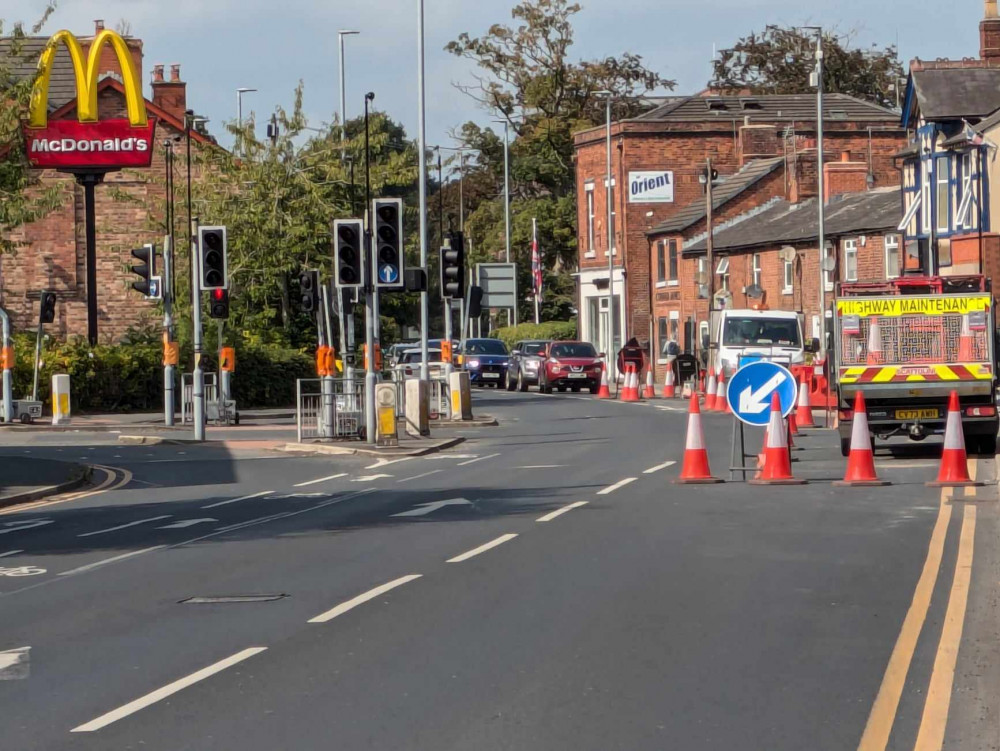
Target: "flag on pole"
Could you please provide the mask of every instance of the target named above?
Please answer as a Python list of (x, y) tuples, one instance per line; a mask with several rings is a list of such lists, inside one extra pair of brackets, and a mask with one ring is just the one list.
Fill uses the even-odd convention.
[(532, 258), (531, 256), (533, 290), (536, 300), (541, 301), (543, 280), (542, 275), (542, 266), (537, 237), (537, 225), (534, 219), (533, 220)]

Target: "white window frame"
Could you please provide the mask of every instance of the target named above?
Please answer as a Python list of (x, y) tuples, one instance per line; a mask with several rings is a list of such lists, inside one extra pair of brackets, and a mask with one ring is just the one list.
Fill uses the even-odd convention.
[[(679, 286), (680, 267), (681, 259), (680, 255), (681, 251), (680, 245), (676, 239), (669, 239), (664, 241), (666, 275), (667, 286)], [(673, 248), (673, 263), (676, 268), (675, 274), (671, 275), (671, 245)]]
[(920, 226), (923, 234), (929, 234), (931, 230), (931, 208), (932, 204), (931, 199), (931, 168), (932, 158), (921, 159), (921, 178), (920, 187), (922, 208)]
[[(669, 342), (669, 335), (670, 327), (669, 318), (664, 316), (657, 316), (657, 364), (666, 364), (666, 357), (662, 355), (664, 339), (665, 336)], [(660, 325), (661, 322), (665, 322), (664, 331), (661, 332)]]
[(592, 180), (585, 183), (585, 193), (586, 197), (585, 202), (587, 217), (586, 223), (587, 227), (587, 248), (585, 252), (585, 257), (590, 258), (596, 257), (595, 236), (595, 208), (594, 183)]
[(761, 254), (755, 252), (752, 256), (752, 276), (753, 284), (761, 288), (762, 278), (762, 261)]
[[(950, 228), (949, 224), (950, 220), (950, 197), (951, 189), (950, 185), (951, 159), (945, 156), (935, 156), (934, 161), (934, 186), (936, 203), (935, 208), (935, 227), (938, 232), (948, 232)], [(945, 197), (944, 206), (941, 205), (942, 189)], [(945, 170), (940, 169), (942, 165), (946, 166)]]
[(912, 197), (909, 205), (903, 218), (897, 227), (897, 231), (904, 232), (908, 231), (910, 224), (914, 222), (914, 217), (921, 206), (923, 197), (921, 192), (913, 192), (908, 194)]
[(970, 211), (975, 191), (972, 179), (972, 152), (967, 152), (962, 155), (962, 177), (961, 198), (955, 216), (955, 228), (972, 229), (973, 225)]
[[(834, 288), (834, 270), (823, 270), (824, 278), (824, 288), (825, 292), (831, 292)], [(823, 249), (822, 259), (825, 260), (830, 257), (833, 257), (833, 252), (834, 250), (832, 246), (828, 246)]]
[[(849, 282), (854, 282), (858, 281), (858, 242), (856, 238), (849, 238), (844, 240), (843, 257), (843, 273), (844, 281)], [(850, 270), (853, 264), (853, 276)]]
[(794, 290), (794, 261), (790, 260), (783, 260), (782, 294), (793, 294)]
[[(891, 279), (898, 278), (901, 274), (903, 264), (902, 262), (900, 236), (893, 234), (888, 234), (884, 236), (884, 264), (885, 275), (887, 279)], [(896, 260), (896, 274), (890, 274), (890, 264), (889, 259), (894, 253)]]
[(729, 290), (730, 265), (728, 256), (723, 256), (720, 260), (715, 271), (715, 274), (720, 277), (720, 283), (719, 290)]
[(700, 350), (703, 346), (703, 342), (707, 339), (710, 344), (711, 342), (709, 326), (708, 321), (700, 321), (698, 325), (698, 333), (697, 346)]
[(616, 178), (611, 178), (611, 190), (608, 192), (608, 182), (606, 178), (602, 181), (605, 188), (605, 197), (610, 200), (611, 234), (612, 244), (611, 255), (615, 257), (618, 253), (617, 242), (617, 226), (616, 197), (615, 188), (616, 190)]

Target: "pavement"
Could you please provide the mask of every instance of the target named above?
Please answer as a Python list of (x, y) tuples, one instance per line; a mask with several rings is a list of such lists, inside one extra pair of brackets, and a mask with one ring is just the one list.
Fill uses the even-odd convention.
[[(455, 428), (463, 443), (424, 457), (298, 456), (252, 446), (119, 445), (106, 436), (65, 434), (26, 446), (0, 445), (0, 456), (84, 461), (100, 468), (93, 489), (0, 512), (0, 701), (4, 709), (3, 747), (20, 751), (74, 749), (426, 749), (430, 750), (801, 749), (996, 748), (999, 737), (997, 466), (992, 456), (969, 460), (984, 488), (932, 490), (937, 448), (900, 444), (880, 449), (875, 462), (887, 488), (834, 488), (844, 469), (835, 431), (814, 430), (799, 439), (793, 471), (811, 482), (801, 487), (675, 485), (686, 429), (682, 402), (626, 404), (563, 394), (485, 392), (474, 396), (476, 411), (497, 415), (499, 426)], [(709, 414), (703, 419), (713, 470), (727, 476), (732, 418)], [(761, 436), (749, 432), (748, 453), (755, 452)]]
[(83, 464), (52, 459), (0, 456), (0, 508), (25, 503), (76, 489), (84, 484), (90, 475), (90, 468)]

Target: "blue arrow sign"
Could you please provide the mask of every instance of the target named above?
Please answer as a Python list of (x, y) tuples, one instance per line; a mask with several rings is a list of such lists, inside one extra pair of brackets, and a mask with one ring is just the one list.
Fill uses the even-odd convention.
[(161, 277), (158, 276), (150, 277), (147, 297), (153, 299), (159, 299), (162, 297), (161, 288)]
[(736, 371), (728, 383), (727, 397), (736, 417), (746, 424), (760, 426), (768, 424), (773, 393), (778, 393), (783, 416), (787, 417), (796, 406), (797, 392), (795, 377), (787, 368), (773, 362), (760, 361), (747, 364)]
[(388, 264), (382, 264), (379, 268), (379, 278), (382, 283), (387, 284), (397, 283), (399, 275), (398, 269), (396, 266)]

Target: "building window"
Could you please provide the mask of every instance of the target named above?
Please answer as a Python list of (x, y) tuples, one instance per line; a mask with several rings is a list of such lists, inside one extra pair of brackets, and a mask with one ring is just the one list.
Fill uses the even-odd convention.
[(587, 251), (590, 255), (595, 253), (595, 215), (594, 192), (594, 182), (587, 182), (585, 186), (586, 198), (587, 222)]
[(946, 156), (935, 159), (936, 185), (936, 230), (945, 232), (949, 231), (950, 205), (950, 159)]
[(972, 229), (975, 225), (972, 219), (973, 215), (971, 210), (975, 199), (973, 179), (972, 158), (972, 152), (967, 152), (961, 156), (962, 185), (959, 206), (955, 216), (955, 228)]
[(858, 280), (858, 257), (857, 238), (845, 239), (844, 246), (843, 273), (845, 282), (854, 282)]
[(901, 265), (899, 235), (886, 235), (884, 239), (885, 249), (885, 273), (887, 279), (896, 278), (900, 276)]
[(657, 320), (657, 325), (659, 361), (664, 363), (667, 353), (667, 345), (669, 341), (669, 323), (667, 318), (660, 316)]
[(669, 251), (668, 255), (669, 265), (669, 279), (676, 281), (678, 278), (678, 245), (676, 240), (672, 239), (668, 241), (668, 247)]
[(707, 350), (710, 343), (710, 333), (709, 324), (706, 320), (699, 323), (699, 336), (700, 348), (703, 350)]
[(719, 290), (729, 290), (729, 257), (723, 257), (719, 262), (717, 266), (716, 273), (720, 278), (719, 281)]
[(752, 259), (752, 274), (753, 284), (759, 287), (761, 286), (762, 278), (762, 262), (760, 254), (753, 254)]
[(782, 290), (783, 294), (793, 294), (794, 278), (794, 261), (786, 260), (783, 263), (783, 285)]
[(921, 230), (923, 234), (929, 234), (931, 229), (931, 163), (929, 159), (925, 159), (921, 161), (921, 208), (920, 212), (921, 218)]
[[(834, 270), (824, 268), (823, 273), (825, 291), (829, 292), (833, 290), (834, 282)], [(824, 262), (833, 257), (832, 252), (834, 251), (830, 245), (824, 248), (823, 256)]]
[(608, 188), (608, 183), (605, 179), (604, 184), (607, 191), (606, 195), (610, 205), (610, 222), (611, 244), (611, 251), (612, 255), (617, 254), (616, 214), (615, 193), (616, 180), (612, 177), (610, 188)]
[(657, 251), (657, 282), (663, 282), (666, 280), (665, 246), (665, 241), (660, 240), (656, 245)]

